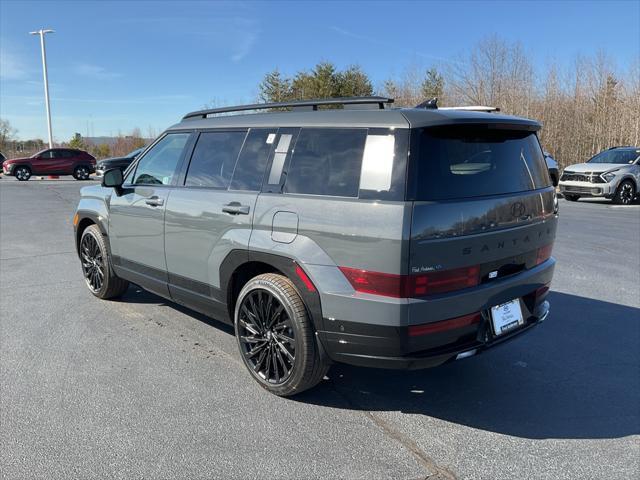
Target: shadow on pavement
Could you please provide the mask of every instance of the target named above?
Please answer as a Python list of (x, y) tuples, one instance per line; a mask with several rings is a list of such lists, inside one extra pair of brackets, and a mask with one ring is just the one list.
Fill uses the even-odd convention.
[(296, 401), (341, 408), (375, 411), (398, 411), (429, 416), (475, 428), (513, 436), (538, 439), (547, 438), (579, 439), (584, 438), (616, 438), (640, 433), (640, 309), (561, 293), (553, 293), (550, 297), (552, 313), (547, 321), (529, 333), (476, 357), (427, 370), (411, 371), (394, 371), (351, 367), (346, 365), (335, 365), (329, 373), (330, 379), (315, 389), (295, 397)]
[[(579, 439), (584, 438), (616, 438), (640, 433), (640, 309), (556, 292), (549, 297), (552, 307), (552, 314), (542, 325), (514, 340), (478, 356), (431, 369), (411, 371), (372, 369), (335, 364), (328, 373), (329, 378), (314, 389), (293, 397), (293, 401), (345, 409), (373, 411), (400, 411), (404, 413), (424, 415), (475, 428), (513, 436), (538, 439), (549, 438)], [(232, 327), (132, 286), (121, 302), (164, 304), (229, 334), (234, 335)]]

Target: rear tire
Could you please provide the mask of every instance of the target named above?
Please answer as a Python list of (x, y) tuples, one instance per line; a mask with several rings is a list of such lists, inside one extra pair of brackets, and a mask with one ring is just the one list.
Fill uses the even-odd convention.
[(30, 178), (32, 173), (29, 167), (25, 166), (18, 166), (13, 173), (17, 180), (22, 181), (28, 181)]
[(234, 316), (235, 333), (241, 356), (245, 365), (253, 377), (264, 389), (279, 396), (291, 396), (313, 387), (321, 381), (330, 366), (322, 359), (316, 343), (313, 327), (304, 304), (292, 282), (285, 276), (269, 273), (256, 276), (243, 287), (237, 300)]
[(101, 299), (109, 299), (118, 297), (125, 293), (129, 286), (129, 282), (120, 278), (113, 272), (107, 247), (103, 236), (98, 226), (94, 224), (89, 226), (83, 231), (80, 242), (80, 257), (83, 274), (87, 285), (92, 294)]
[(636, 187), (632, 180), (623, 180), (619, 185), (617, 189), (613, 198), (613, 203), (621, 205), (628, 205), (632, 203), (636, 195)]
[(90, 175), (90, 171), (88, 167), (83, 165), (80, 165), (75, 168), (73, 173), (73, 177), (77, 180), (81, 181), (86, 180), (88, 180)]
[(564, 198), (568, 201), (574, 202), (578, 200), (581, 197), (578, 195), (568, 194), (564, 194)]

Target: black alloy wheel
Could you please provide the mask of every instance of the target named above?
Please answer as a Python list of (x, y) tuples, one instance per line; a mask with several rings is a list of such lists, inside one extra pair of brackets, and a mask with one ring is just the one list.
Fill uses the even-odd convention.
[(87, 234), (82, 237), (80, 254), (85, 281), (92, 292), (96, 293), (101, 290), (104, 282), (104, 255), (95, 237), (91, 234)]
[(616, 191), (614, 199), (614, 203), (624, 205), (628, 205), (632, 203), (635, 197), (636, 193), (635, 186), (632, 181), (628, 180), (624, 180), (618, 187)]
[(239, 340), (242, 352), (250, 366), (264, 381), (274, 385), (280, 385), (288, 380), (294, 367), (296, 351), (295, 340), (295, 335), (291, 321), (282, 303), (269, 292), (265, 290), (256, 289), (249, 293), (243, 300), (239, 310), (238, 327)]

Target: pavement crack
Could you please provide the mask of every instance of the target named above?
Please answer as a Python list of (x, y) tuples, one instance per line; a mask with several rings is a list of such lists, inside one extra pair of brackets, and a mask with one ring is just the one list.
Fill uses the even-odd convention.
[(440, 466), (423, 451), (415, 441), (400, 431), (390, 422), (378, 415), (355, 402), (344, 393), (339, 390), (332, 385), (332, 390), (338, 395), (354, 410), (360, 410), (382, 431), (384, 435), (398, 443), (412, 454), (419, 464), (429, 472), (423, 479), (444, 480), (455, 480), (456, 476), (449, 470)]

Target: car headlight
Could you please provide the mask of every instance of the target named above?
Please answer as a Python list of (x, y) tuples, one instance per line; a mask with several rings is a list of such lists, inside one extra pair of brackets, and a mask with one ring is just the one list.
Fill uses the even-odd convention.
[(616, 175), (616, 171), (612, 171), (602, 174), (601, 176), (606, 182), (610, 182), (614, 179)]

